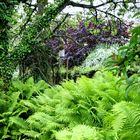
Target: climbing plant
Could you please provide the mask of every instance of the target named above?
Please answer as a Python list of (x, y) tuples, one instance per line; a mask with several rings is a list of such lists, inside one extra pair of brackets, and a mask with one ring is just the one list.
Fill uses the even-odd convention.
[[(12, 76), (10, 75), (14, 72), (13, 71), (21, 59), (24, 58), (25, 55), (31, 51), (33, 46), (35, 46), (39, 45), (40, 40), (38, 39), (38, 35), (40, 34), (43, 29), (49, 27), (51, 20), (55, 18), (55, 17), (66, 5), (67, 1), (63, 0), (65, 1), (61, 0), (63, 1), (58, 1), (54, 4), (49, 5), (46, 9), (44, 9), (45, 14), (42, 16), (37, 15), (35, 19), (32, 24), (29, 24), (28, 26), (23, 32), (21, 36), (22, 36), (20, 43), (14, 47), (13, 51), (8, 54), (9, 55), (4, 55), (1, 62), (2, 63), (0, 68), (1, 70), (1, 75), (7, 77), (7, 75), (8, 75)], [(48, 33), (48, 39), (51, 35), (51, 33)]]

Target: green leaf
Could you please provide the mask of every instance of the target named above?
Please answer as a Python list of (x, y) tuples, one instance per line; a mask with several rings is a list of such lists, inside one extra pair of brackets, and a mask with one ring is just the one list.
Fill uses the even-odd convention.
[(34, 81), (33, 77), (30, 77), (26, 82), (27, 85), (34, 85)]
[(137, 17), (140, 16), (140, 12), (136, 12), (138, 13), (135, 13), (133, 17)]
[(26, 122), (21, 118), (14, 116), (12, 118), (11, 116), (9, 120), (11, 124), (14, 124), (22, 128), (27, 129), (28, 127), (28, 123)]
[(13, 92), (11, 96), (10, 97), (11, 103), (9, 104), (10, 106), (8, 110), (10, 112), (14, 112), (12, 111), (16, 108), (14, 107), (17, 107), (19, 95), (20, 95), (20, 92)]
[(37, 138), (42, 134), (33, 130), (26, 131), (24, 130), (20, 130), (20, 132), (21, 132), (25, 135), (33, 138)]

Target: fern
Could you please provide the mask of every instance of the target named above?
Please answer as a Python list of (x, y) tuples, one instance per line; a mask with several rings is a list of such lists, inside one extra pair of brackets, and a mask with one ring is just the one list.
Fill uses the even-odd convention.
[(37, 132), (33, 130), (28, 130), (30, 131), (26, 130), (22, 130), (21, 128), (20, 132), (25, 134), (27, 136), (31, 138), (34, 138), (35, 139), (40, 137), (41, 133)]
[(0, 136), (1, 139), (8, 138), (15, 139), (35, 139), (42, 140), (46, 139), (50, 140), (61, 139), (69, 140), (98, 139), (110, 140), (129, 139), (129, 137), (137, 139), (140, 139), (139, 135), (140, 119), (139, 99), (135, 99), (140, 97), (138, 95), (139, 87), (137, 86), (135, 91), (132, 90), (129, 91), (129, 102), (125, 95), (125, 90), (128, 85), (127, 81), (123, 79), (113, 76), (113, 74), (109, 72), (98, 71), (92, 79), (85, 77), (84, 76), (78, 79), (76, 83), (73, 80), (64, 82), (60, 85), (58, 85), (51, 87), (46, 84), (42, 81), (38, 83), (34, 83), (32, 79), (31, 79), (24, 83), (19, 82), (17, 88), (15, 85), (17, 84), (11, 86), (8, 93), (1, 96), (3, 100), (2, 100), (5, 105), (0, 105), (1, 107), (6, 106), (1, 112), (0, 117)]
[(72, 134), (72, 132), (68, 131), (70, 130), (65, 129), (57, 132), (55, 132), (55, 136), (57, 140), (71, 140)]
[(90, 140), (94, 140), (92, 139), (97, 140), (103, 140), (104, 138), (104, 136), (98, 131), (97, 131), (95, 127), (91, 127), (86, 125), (78, 125), (74, 127), (73, 126), (72, 130), (65, 129), (57, 132), (56, 134), (55, 132), (55, 136), (57, 140), (85, 140), (83, 139)]
[(28, 124), (21, 118), (13, 116), (14, 117), (10, 117), (9, 120), (10, 124), (12, 125), (13, 124), (19, 126), (21, 128), (27, 129), (28, 128)]
[(121, 139), (121, 136), (126, 135), (125, 137), (130, 134), (128, 132), (132, 133), (133, 131), (132, 137), (135, 136), (137, 140), (138, 138), (139, 140), (140, 136), (136, 134), (140, 133), (139, 132), (138, 126), (139, 128), (140, 124), (140, 112), (139, 105), (135, 104), (131, 102), (127, 102), (123, 101), (114, 105), (112, 110), (113, 112), (113, 113), (110, 118), (112, 120), (111, 125), (111, 126), (115, 132), (115, 134), (116, 132)]

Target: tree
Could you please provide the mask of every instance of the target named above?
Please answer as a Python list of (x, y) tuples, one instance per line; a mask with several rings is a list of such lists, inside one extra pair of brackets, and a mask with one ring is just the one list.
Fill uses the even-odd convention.
[[(100, 4), (96, 5), (94, 5), (94, 1), (90, 1), (90, 4), (84, 4), (79, 2), (77, 3), (73, 1), (69, 0), (55, 0), (54, 4), (47, 4), (46, 0), (42, 1), (38, 1), (38, 3), (34, 5), (32, 5), (31, 1), (27, 0), (12, 0), (8, 1), (4, 1), (0, 2), (1, 5), (0, 9), (3, 13), (0, 18), (2, 22), (2, 26), (0, 30), (0, 37), (1, 35), (0, 42), (1, 47), (0, 68), (0, 76), (5, 78), (3, 79), (7, 79), (7, 77), (11, 78), (13, 72), (18, 64), (30, 53), (31, 53), (34, 46), (44, 46), (44, 39), (48, 39), (51, 38), (54, 33), (53, 31), (50, 31), (50, 25), (52, 20), (55, 19), (58, 14), (60, 14), (63, 9), (67, 6), (79, 7), (84, 8), (90, 9), (90, 10), (98, 20), (98, 13), (103, 13), (107, 16), (110, 16), (116, 18), (122, 22), (121, 18), (115, 15), (110, 12), (108, 12), (108, 8), (111, 12), (120, 6), (120, 12), (123, 13), (129, 10), (130, 9), (138, 9), (137, 4), (137, 3), (139, 3), (134, 0), (130, 1), (125, 0), (121, 1), (106, 0), (105, 2), (101, 2)], [(18, 3), (22, 1), (25, 7), (25, 8), (29, 9), (27, 15), (26, 21), (25, 22), (21, 28), (19, 33), (17, 33), (20, 37), (19, 42), (14, 47), (14, 44), (10, 44), (8, 40), (10, 37), (9, 38), (10, 23), (14, 21), (13, 20), (12, 15), (15, 10), (16, 5), (20, 4)], [(103, 10), (99, 8), (106, 6), (107, 6), (107, 10)], [(47, 33), (47, 37), (42, 35), (45, 31)], [(12, 49), (12, 51), (9, 51), (9, 45)], [(132, 6), (128, 4), (133, 4)]]

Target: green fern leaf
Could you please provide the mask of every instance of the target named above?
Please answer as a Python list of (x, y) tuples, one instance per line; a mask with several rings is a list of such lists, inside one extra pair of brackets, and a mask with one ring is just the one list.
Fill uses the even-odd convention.
[(25, 135), (32, 138), (40, 138), (38, 137), (42, 134), (33, 130), (26, 131), (22, 130), (19, 131), (21, 132)]
[(16, 106), (17, 108), (18, 97), (19, 99), (20, 92), (13, 92), (11, 96), (8, 98), (10, 98), (10, 102), (8, 111), (11, 112), (15, 109)]
[(28, 127), (28, 123), (26, 122), (21, 118), (14, 116), (12, 117), (10, 117), (9, 120), (11, 124), (14, 124), (22, 128), (27, 129)]

